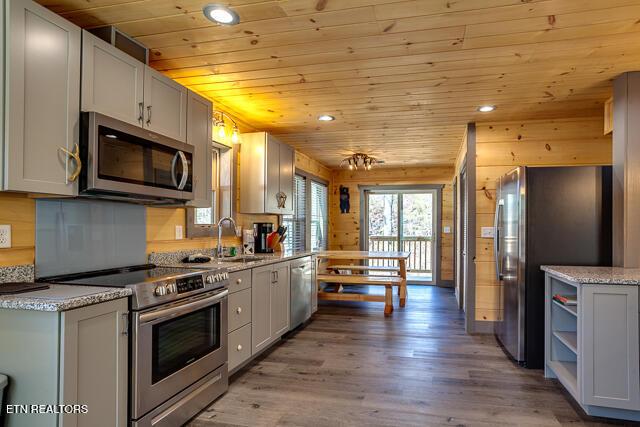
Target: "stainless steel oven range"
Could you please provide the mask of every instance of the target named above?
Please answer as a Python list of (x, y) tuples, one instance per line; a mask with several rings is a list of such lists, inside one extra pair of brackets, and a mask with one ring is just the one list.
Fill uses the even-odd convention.
[(130, 418), (132, 426), (179, 426), (186, 422), (227, 390), (227, 316), (228, 274), (225, 269), (201, 270), (146, 265), (121, 269), (46, 278), (41, 280), (60, 283), (132, 288), (133, 292), (130, 302), (131, 313), (130, 324)]

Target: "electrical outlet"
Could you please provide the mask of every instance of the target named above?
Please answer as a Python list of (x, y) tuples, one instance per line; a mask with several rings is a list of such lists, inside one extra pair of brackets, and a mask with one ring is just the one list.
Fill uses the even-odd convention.
[(495, 228), (493, 227), (481, 227), (481, 238), (494, 238), (495, 234)]
[(10, 248), (11, 246), (11, 225), (0, 225), (0, 248)]
[(181, 225), (176, 225), (175, 228), (175, 238), (176, 240), (180, 240), (183, 239), (183, 226)]
[(450, 234), (451, 232), (451, 227), (449, 226), (444, 226), (443, 229), (443, 233), (446, 234)]

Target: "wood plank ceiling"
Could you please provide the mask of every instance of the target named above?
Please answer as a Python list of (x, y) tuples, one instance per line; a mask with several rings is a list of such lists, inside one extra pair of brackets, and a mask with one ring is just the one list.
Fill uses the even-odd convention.
[[(453, 163), (467, 122), (478, 120), (510, 120), (602, 114), (602, 103), (610, 94), (610, 80), (619, 73), (640, 67), (640, 2), (634, 0), (227, 0), (240, 15), (241, 23), (233, 27), (218, 26), (204, 19), (201, 9), (207, 0), (38, 0), (84, 28), (112, 23), (152, 49), (150, 65), (213, 100), (220, 109), (230, 112), (254, 128), (272, 132), (301, 151), (334, 168), (347, 155), (359, 150), (381, 158), (391, 165), (432, 165)], [(496, 111), (483, 115), (475, 110), (481, 104), (496, 104)], [(337, 121), (323, 124), (315, 119), (321, 113), (335, 114)]]

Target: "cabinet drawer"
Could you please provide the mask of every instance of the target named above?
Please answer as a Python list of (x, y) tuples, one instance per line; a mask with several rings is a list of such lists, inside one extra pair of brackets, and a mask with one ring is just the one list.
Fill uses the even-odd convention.
[(229, 293), (231, 294), (251, 287), (251, 268), (246, 270), (230, 273), (229, 277), (230, 277)]
[(245, 290), (229, 295), (228, 302), (228, 331), (233, 331), (251, 322), (251, 289), (245, 289)]
[(228, 368), (230, 372), (232, 370), (247, 360), (251, 357), (251, 325), (248, 324), (228, 335)]

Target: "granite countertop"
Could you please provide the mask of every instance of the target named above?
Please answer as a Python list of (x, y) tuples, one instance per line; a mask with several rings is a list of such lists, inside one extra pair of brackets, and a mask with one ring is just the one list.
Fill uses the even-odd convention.
[[(228, 261), (221, 262), (215, 259), (207, 263), (184, 263), (180, 261), (190, 255), (200, 253), (205, 255), (212, 256), (211, 250), (190, 250), (188, 251), (182, 251), (150, 254), (149, 259), (150, 263), (163, 266), (195, 268), (226, 268), (230, 272), (239, 271), (262, 266), (304, 257), (313, 255), (313, 252), (309, 251), (280, 252), (271, 254), (263, 253), (252, 255), (245, 255), (229, 258), (224, 258)], [(234, 262), (230, 262), (230, 260), (242, 258), (246, 256), (260, 258), (252, 261)]]
[(542, 270), (564, 279), (581, 284), (623, 285), (640, 285), (640, 269), (636, 269), (616, 267), (591, 267), (569, 266), (541, 266)]
[(121, 298), (130, 296), (132, 293), (131, 289), (67, 285), (50, 284), (48, 289), (22, 293), (11, 295), (0, 295), (0, 309), (15, 309), (41, 311), (56, 312), (68, 310)]

